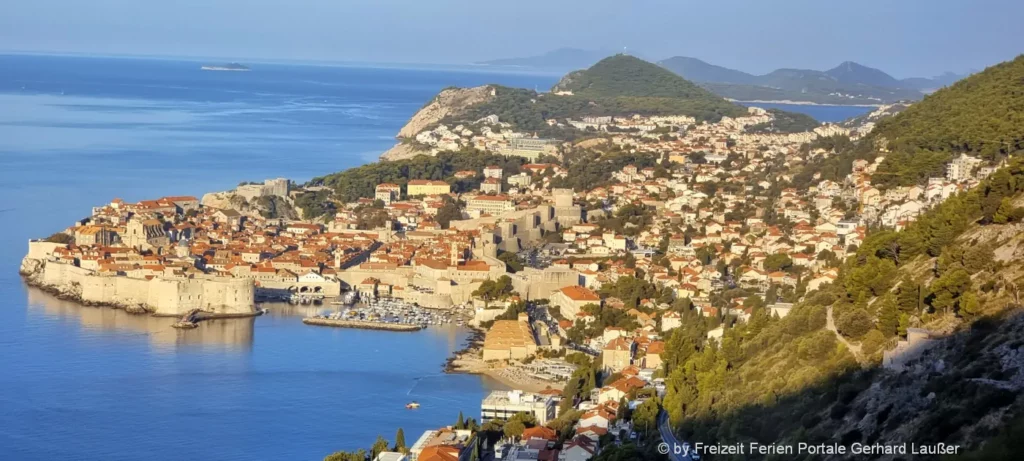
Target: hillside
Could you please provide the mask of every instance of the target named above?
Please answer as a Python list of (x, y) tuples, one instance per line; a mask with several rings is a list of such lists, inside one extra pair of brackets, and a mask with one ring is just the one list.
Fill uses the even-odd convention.
[(846, 61), (832, 69), (823, 72), (840, 83), (865, 85), (888, 88), (905, 88), (905, 86), (898, 80), (881, 70), (869, 67), (850, 61)]
[[(572, 133), (561, 132), (547, 125), (546, 119), (578, 118), (588, 116), (636, 114), (651, 115), (690, 115), (700, 120), (717, 121), (723, 116), (737, 116), (745, 113), (745, 109), (729, 102), (666, 70), (640, 59), (625, 55), (617, 55), (602, 60), (588, 69), (572, 72), (563, 77), (552, 89), (552, 93), (538, 93), (531, 90), (495, 86), (495, 96), (487, 101), (467, 108), (457, 117), (448, 117), (443, 120), (447, 123), (476, 120), (489, 115), (497, 115), (501, 121), (510, 123), (518, 129), (533, 131), (542, 135), (562, 138), (571, 137)], [(571, 95), (553, 93), (570, 91)]]
[[(620, 54), (602, 60), (585, 70), (573, 72), (567, 75), (552, 88), (552, 92), (571, 91), (576, 95), (591, 98), (618, 97), (642, 97), (721, 101), (720, 98), (702, 89), (695, 84), (656, 65), (628, 55)], [(722, 101), (723, 106), (728, 105)]]
[[(763, 75), (756, 75), (711, 64), (694, 58), (684, 57), (674, 57), (658, 62), (661, 66), (685, 78), (699, 83), (705, 88), (723, 97), (738, 100), (801, 101), (825, 104), (878, 104), (920, 99), (923, 95), (915, 88), (905, 84), (882, 71), (848, 61), (827, 71), (800, 69), (779, 69)], [(918, 82), (919, 85), (930, 86), (924, 82)]]
[(677, 74), (695, 82), (708, 82), (738, 84), (755, 84), (757, 77), (748, 73), (711, 64), (696, 58), (677, 56), (659, 62), (658, 64)]
[(996, 65), (934, 93), (894, 117), (880, 121), (869, 137), (871, 141), (886, 143), (891, 152), (880, 167), (875, 182), (884, 187), (910, 185), (942, 172), (943, 165), (960, 153), (976, 155), (986, 160), (997, 160), (1024, 148), (1024, 55), (1013, 60)]
[[(721, 443), (757, 442), (781, 444), (810, 443), (955, 444), (972, 451), (1024, 414), (1024, 335), (1018, 285), (1024, 280), (1023, 247), (1024, 161), (1016, 159), (977, 188), (927, 212), (902, 232), (873, 231), (842, 270), (837, 281), (809, 294), (783, 319), (770, 318), (762, 309), (749, 320), (726, 330), (718, 348), (705, 341), (700, 321), (686, 322), (670, 336), (666, 355), (668, 393), (663, 402), (677, 430), (690, 440)], [(917, 327), (931, 332), (931, 339), (913, 343), (898, 343)], [(901, 345), (883, 367), (883, 351)], [(1006, 437), (989, 443), (984, 450), (999, 450)], [(900, 456), (884, 455), (871, 458), (896, 459)]]

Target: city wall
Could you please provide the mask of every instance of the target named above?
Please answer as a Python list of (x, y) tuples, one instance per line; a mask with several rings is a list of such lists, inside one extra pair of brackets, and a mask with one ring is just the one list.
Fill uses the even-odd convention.
[[(141, 308), (157, 315), (182, 315), (192, 309), (197, 309), (214, 314), (255, 314), (254, 295), (254, 285), (251, 280), (239, 279), (137, 279), (120, 276), (100, 276), (93, 272), (76, 266), (42, 259), (26, 257), (21, 270), (29, 283), (55, 292), (58, 296), (88, 304), (106, 305), (131, 309)], [(34, 254), (31, 248), (29, 254)]]

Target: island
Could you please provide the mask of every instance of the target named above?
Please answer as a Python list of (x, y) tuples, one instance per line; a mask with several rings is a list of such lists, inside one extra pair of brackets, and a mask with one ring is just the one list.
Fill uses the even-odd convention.
[(250, 68), (241, 64), (232, 62), (234, 63), (223, 64), (217, 65), (205, 65), (201, 67), (201, 70), (216, 71), (250, 71)]

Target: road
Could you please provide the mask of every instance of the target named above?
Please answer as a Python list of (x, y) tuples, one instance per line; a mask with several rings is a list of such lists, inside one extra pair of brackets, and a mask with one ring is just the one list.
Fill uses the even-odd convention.
[(693, 461), (689, 454), (676, 453), (676, 447), (682, 447), (684, 442), (677, 439), (670, 426), (667, 412), (663, 410), (659, 414), (659, 430), (663, 443), (667, 443), (669, 448), (669, 452), (666, 456), (672, 461)]

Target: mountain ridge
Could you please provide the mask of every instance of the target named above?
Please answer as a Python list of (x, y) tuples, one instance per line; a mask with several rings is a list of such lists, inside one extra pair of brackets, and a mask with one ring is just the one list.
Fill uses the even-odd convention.
[[(762, 75), (756, 75), (708, 63), (696, 58), (677, 56), (657, 62), (662, 66), (686, 78), (697, 82), (706, 88), (724, 97), (737, 100), (784, 100), (831, 104), (879, 104), (921, 99), (923, 95), (918, 89), (909, 87), (883, 71), (850, 61), (844, 62), (834, 68), (825, 71), (791, 68), (781, 68)], [(918, 81), (918, 86), (925, 85)]]

